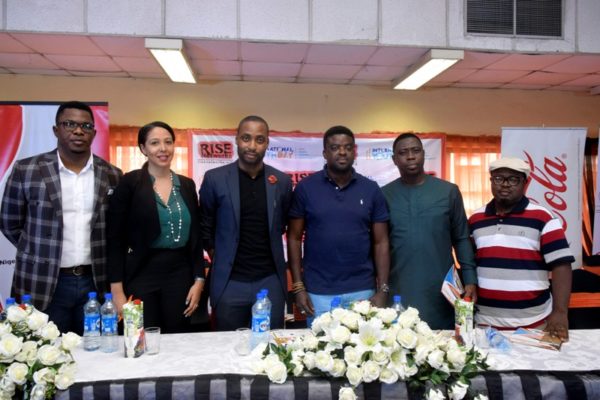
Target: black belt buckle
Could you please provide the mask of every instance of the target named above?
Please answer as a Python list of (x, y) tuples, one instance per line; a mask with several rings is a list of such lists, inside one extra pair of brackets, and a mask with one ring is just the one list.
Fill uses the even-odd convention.
[(72, 267), (72, 274), (75, 276), (81, 276), (83, 275), (85, 271), (85, 267), (83, 265), (79, 265), (79, 266)]

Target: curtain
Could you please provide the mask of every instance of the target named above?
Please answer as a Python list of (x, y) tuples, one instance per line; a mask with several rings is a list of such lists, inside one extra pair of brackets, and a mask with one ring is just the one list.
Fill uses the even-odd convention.
[[(137, 138), (139, 127), (123, 126), (110, 125), (109, 150), (110, 162), (122, 169), (124, 173), (140, 168), (147, 159), (141, 152), (138, 147)], [(185, 176), (189, 176), (188, 165), (188, 139), (187, 130), (183, 129), (174, 129), (175, 133), (175, 149), (171, 169), (177, 173)]]
[(472, 215), (475, 210), (490, 201), (492, 197), (488, 171), (489, 163), (500, 157), (500, 136), (473, 136), (447, 135), (446, 140), (446, 163), (447, 179), (459, 186), (462, 194), (467, 216)]
[[(583, 179), (582, 184), (582, 199), (583, 203), (582, 216), (582, 244), (584, 257), (588, 257), (593, 256), (592, 252), (593, 242), (593, 226), (595, 214), (595, 196), (597, 184), (596, 180), (597, 170), (598, 144), (597, 139), (586, 139)], [(597, 265), (598, 259), (596, 258), (593, 263)]]

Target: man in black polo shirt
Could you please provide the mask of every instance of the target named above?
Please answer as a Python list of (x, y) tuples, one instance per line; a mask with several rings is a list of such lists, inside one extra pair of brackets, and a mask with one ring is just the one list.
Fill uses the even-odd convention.
[(269, 144), (269, 126), (263, 118), (256, 116), (247, 116), (239, 122), (236, 138), (239, 159), (231, 164), (208, 171), (205, 175), (200, 190), (201, 215), (202, 221), (201, 226), (204, 243), (213, 263), (210, 286), (211, 307), (215, 313), (217, 330), (232, 330), (242, 327), (249, 327), (251, 322), (251, 308), (256, 299), (257, 292), (264, 288), (269, 289), (269, 297), (272, 303), (271, 328), (283, 328), (285, 299), (287, 292), (286, 265), (284, 256), (282, 236), (286, 228), (287, 214), (291, 200), (292, 188), (291, 179), (284, 173), (263, 163), (263, 159)]

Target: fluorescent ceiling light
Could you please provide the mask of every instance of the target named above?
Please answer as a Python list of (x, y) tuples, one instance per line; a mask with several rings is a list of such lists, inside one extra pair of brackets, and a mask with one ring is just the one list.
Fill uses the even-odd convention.
[(147, 38), (145, 40), (145, 47), (149, 50), (172, 81), (176, 82), (191, 83), (196, 83), (194, 74), (183, 52), (183, 43), (181, 39)]
[(464, 58), (464, 50), (431, 49), (402, 76), (393, 82), (393, 89), (413, 90), (417, 89), (450, 67), (460, 60)]

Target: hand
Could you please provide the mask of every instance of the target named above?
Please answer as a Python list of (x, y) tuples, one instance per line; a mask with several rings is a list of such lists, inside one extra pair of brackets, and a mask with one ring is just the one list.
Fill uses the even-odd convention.
[(382, 308), (386, 306), (388, 294), (386, 292), (378, 291), (369, 299), (373, 306)]
[(122, 312), (124, 304), (128, 301), (123, 291), (117, 292), (119, 291), (116, 292), (112, 292), (113, 298), (113, 303), (115, 304), (117, 311), (118, 315), (122, 318)]
[(314, 308), (312, 303), (306, 291), (302, 291), (295, 294), (295, 301), (299, 311), (303, 314), (307, 314), (311, 316), (314, 315)]
[(186, 299), (186, 308), (183, 313), (185, 317), (190, 317), (198, 308), (201, 295), (203, 289), (204, 283), (203, 281), (195, 281), (189, 290)]
[(462, 298), (466, 297), (470, 297), (473, 303), (477, 303), (477, 288), (475, 284), (467, 284), (469, 285), (465, 285), (465, 292)]
[(547, 317), (547, 324), (544, 330), (550, 333), (550, 335), (560, 338), (564, 342), (568, 342), (569, 338), (568, 327), (568, 319), (567, 312), (559, 311), (554, 311)]

